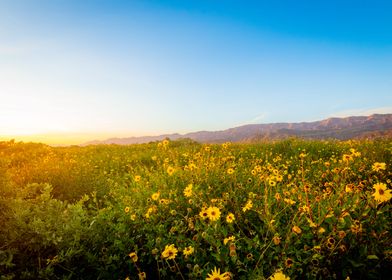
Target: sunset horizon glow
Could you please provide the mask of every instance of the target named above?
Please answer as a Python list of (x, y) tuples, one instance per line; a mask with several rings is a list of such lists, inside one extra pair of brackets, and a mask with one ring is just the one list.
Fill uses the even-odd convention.
[(79, 144), (92, 140), (101, 140), (113, 137), (126, 137), (223, 130), (247, 124), (287, 122), (308, 122), (337, 117), (392, 113), (392, 56), (391, 17), (392, 3), (385, 1), (333, 1), (318, 3), (311, 1), (287, 1), (276, 3), (269, 1), (219, 1), (137, 0), (133, 1), (19, 0), (0, 1), (0, 140), (33, 141), (56, 145)]

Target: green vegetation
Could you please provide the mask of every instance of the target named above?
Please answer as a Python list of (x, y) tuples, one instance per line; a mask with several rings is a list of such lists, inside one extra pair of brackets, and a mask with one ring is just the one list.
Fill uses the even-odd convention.
[(275, 274), (274, 279), (347, 279), (386, 279), (390, 272), (392, 264), (391, 211), (391, 167), (392, 141), (386, 140), (337, 142), (333, 141), (304, 141), (291, 139), (285, 141), (250, 144), (203, 145), (186, 140), (126, 146), (104, 145), (81, 147), (50, 147), (43, 144), (0, 142), (0, 279), (127, 279), (243, 279), (266, 279)]

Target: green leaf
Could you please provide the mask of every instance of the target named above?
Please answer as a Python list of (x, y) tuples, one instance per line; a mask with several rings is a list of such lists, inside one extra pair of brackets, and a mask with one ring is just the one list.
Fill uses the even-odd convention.
[(356, 262), (357, 261), (352, 260), (348, 260), (354, 268), (358, 268), (364, 266), (364, 264)]
[(376, 260), (380, 259), (376, 256), (378, 255), (369, 255), (368, 254), (367, 259)]

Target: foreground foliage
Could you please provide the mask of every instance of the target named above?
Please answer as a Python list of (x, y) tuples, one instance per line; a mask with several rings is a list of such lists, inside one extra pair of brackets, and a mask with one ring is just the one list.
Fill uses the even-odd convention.
[(392, 257), (391, 218), (391, 167), (392, 142), (387, 140), (335, 142), (331, 141), (303, 141), (291, 139), (272, 143), (204, 145), (185, 140), (126, 146), (107, 145), (80, 147), (50, 147), (39, 144), (0, 142), (0, 279), (244, 279), (386, 279), (391, 270)]

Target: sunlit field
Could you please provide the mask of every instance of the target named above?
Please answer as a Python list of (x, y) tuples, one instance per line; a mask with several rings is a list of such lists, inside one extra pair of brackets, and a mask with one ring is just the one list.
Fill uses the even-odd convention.
[(392, 270), (391, 205), (391, 164), (392, 140), (354, 141), (306, 141), (291, 139), (282, 141), (251, 144), (238, 144), (230, 143), (207, 145), (186, 140), (157, 142), (139, 145), (121, 146), (113, 145), (54, 147), (32, 143), (0, 142), (0, 279), (276, 279), (388, 279)]

